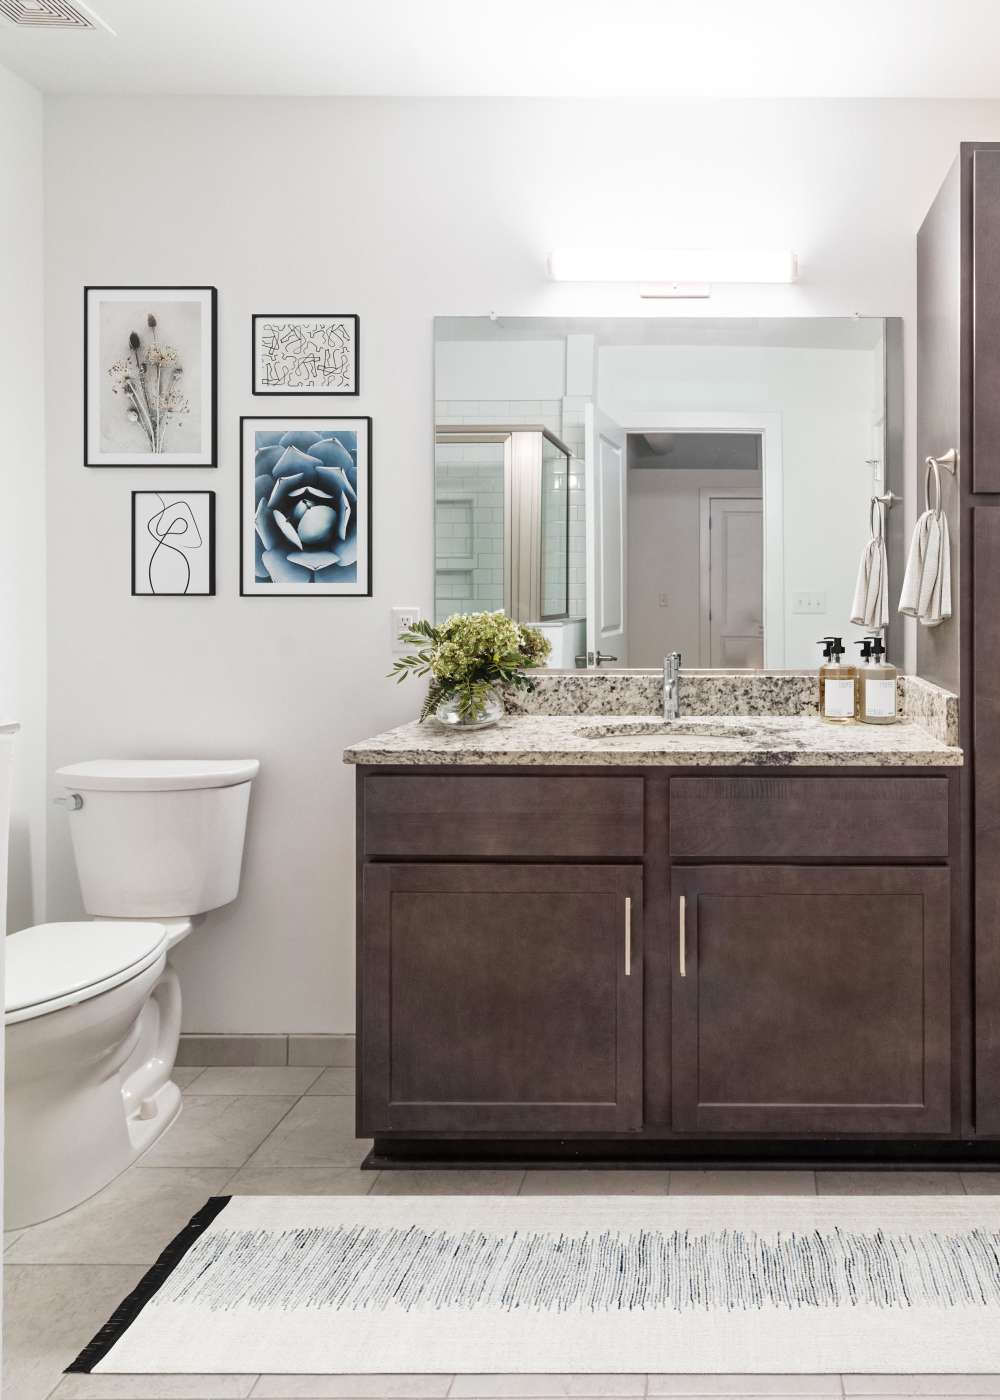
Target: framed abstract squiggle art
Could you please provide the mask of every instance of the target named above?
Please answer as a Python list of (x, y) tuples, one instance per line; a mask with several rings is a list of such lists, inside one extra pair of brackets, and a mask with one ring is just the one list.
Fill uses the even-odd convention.
[(254, 314), (252, 318), (252, 392), (256, 395), (356, 396), (359, 392), (359, 317), (354, 314)]
[(215, 594), (215, 493), (211, 491), (171, 491), (140, 490), (132, 492), (132, 596), (210, 596)]

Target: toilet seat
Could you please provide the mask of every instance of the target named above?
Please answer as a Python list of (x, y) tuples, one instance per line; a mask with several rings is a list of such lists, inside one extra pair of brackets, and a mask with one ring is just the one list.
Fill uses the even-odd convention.
[(91, 999), (137, 976), (168, 951), (168, 929), (157, 921), (83, 921), (38, 925), (13, 934), (6, 939), (5, 1025), (31, 1019)]

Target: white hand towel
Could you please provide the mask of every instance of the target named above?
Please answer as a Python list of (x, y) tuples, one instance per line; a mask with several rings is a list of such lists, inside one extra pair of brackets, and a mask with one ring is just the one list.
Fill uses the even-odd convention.
[(889, 620), (888, 585), (888, 570), (885, 538), (880, 534), (871, 539), (864, 551), (860, 562), (851, 614), (852, 623), (872, 628), (884, 628)]
[(942, 511), (927, 510), (918, 519), (911, 542), (899, 603), (899, 612), (917, 618), (921, 624), (929, 627), (938, 625), (952, 616), (950, 536), (947, 520)]

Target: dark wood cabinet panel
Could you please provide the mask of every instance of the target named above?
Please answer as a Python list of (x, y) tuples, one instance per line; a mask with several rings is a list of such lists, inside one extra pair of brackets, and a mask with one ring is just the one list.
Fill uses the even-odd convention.
[(364, 845), (367, 855), (400, 858), (428, 857), (553, 858), (639, 858), (643, 851), (643, 778), (639, 776), (463, 775), (369, 775), (365, 781)]
[(1000, 266), (1000, 149), (978, 149), (972, 156), (972, 182), (973, 204), (972, 226), (975, 275), (973, 284), (972, 423), (972, 490), (977, 493), (1000, 492), (1000, 279), (995, 272)]
[(974, 791), (975, 828), (973, 853), (976, 871), (974, 908), (975, 1016), (975, 1072), (976, 1126), (978, 1133), (1000, 1136), (1000, 628), (997, 621), (997, 601), (1000, 597), (1000, 507), (977, 505), (973, 511), (975, 571), (975, 598), (973, 640), (973, 731), (976, 759)]
[[(942, 868), (716, 866), (674, 868), (671, 909), (676, 940), (672, 987), (673, 1126), (680, 1131), (774, 1134), (851, 1133), (905, 1134), (946, 1133), (951, 1127), (949, 874)], [(684, 964), (682, 976), (681, 903), (684, 907)]]
[(670, 785), (670, 850), (672, 858), (689, 858), (741, 860), (848, 859), (924, 861), (947, 859), (949, 834), (948, 780), (944, 778), (848, 777), (812, 778), (790, 776), (726, 777), (673, 778)]
[(364, 870), (361, 970), (363, 981), (360, 1063), (362, 1132), (510, 1133), (621, 1132), (639, 1128), (642, 1110), (642, 873), (640, 867), (578, 865), (370, 864)]

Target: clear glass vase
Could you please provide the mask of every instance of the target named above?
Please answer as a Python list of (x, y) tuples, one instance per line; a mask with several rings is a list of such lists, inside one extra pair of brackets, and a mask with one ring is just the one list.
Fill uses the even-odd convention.
[(503, 703), (499, 695), (493, 687), (488, 687), (488, 692), (481, 711), (469, 717), (463, 716), (460, 711), (458, 697), (454, 694), (446, 695), (439, 704), (434, 713), (435, 720), (444, 727), (466, 730), (476, 730), (488, 727), (496, 723), (505, 713)]

